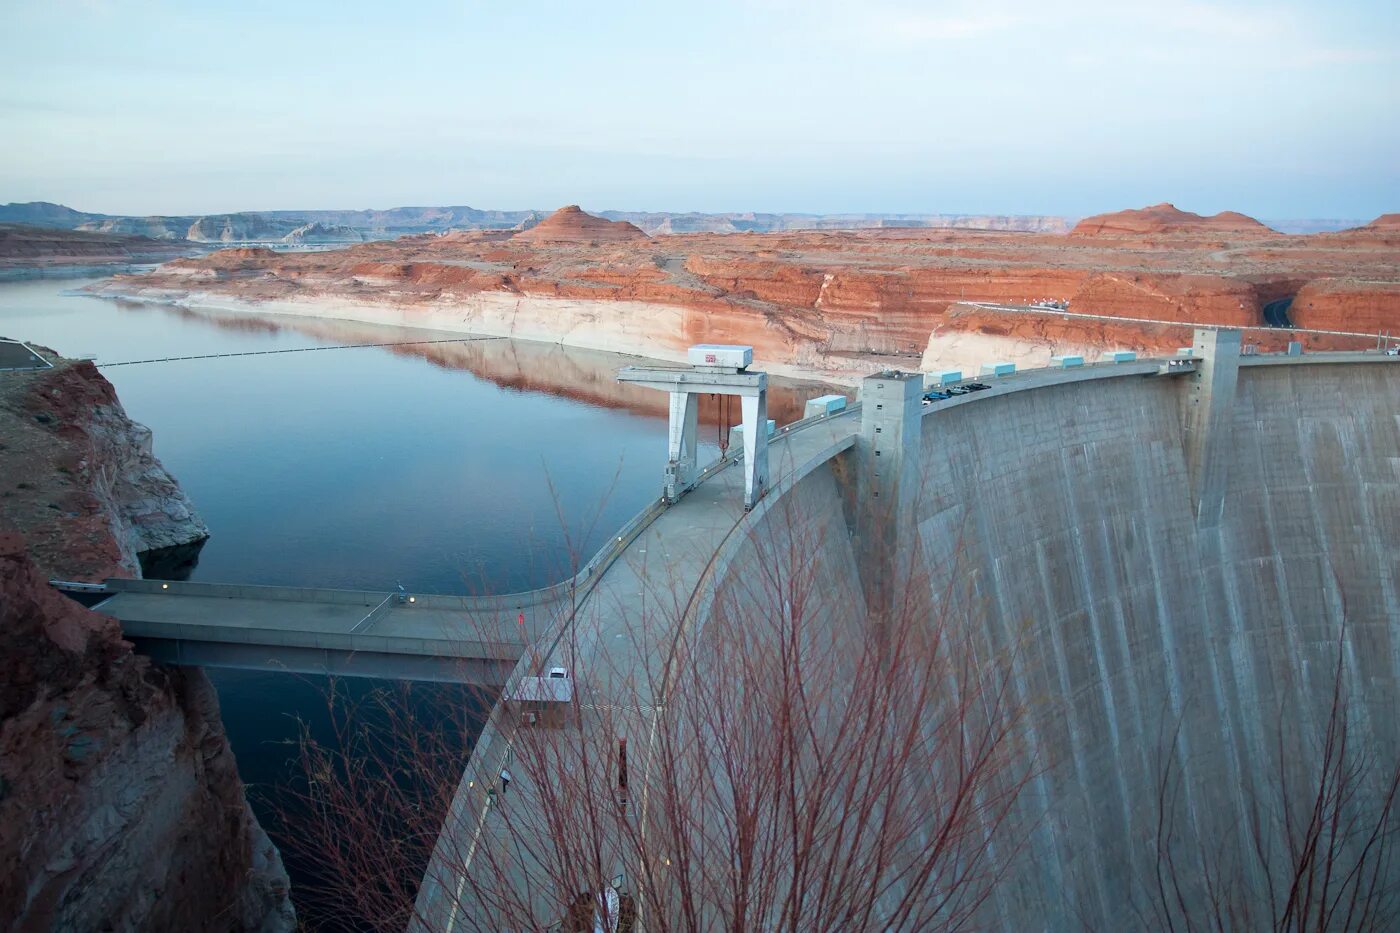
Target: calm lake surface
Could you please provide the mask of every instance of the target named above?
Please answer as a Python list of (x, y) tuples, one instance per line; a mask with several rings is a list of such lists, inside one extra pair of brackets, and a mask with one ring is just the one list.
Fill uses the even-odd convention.
[[(566, 576), (659, 492), (666, 444), (666, 396), (616, 384), (613, 372), (637, 359), (504, 339), (382, 348), (342, 349), (103, 367), (131, 418), (152, 428), (156, 454), (189, 494), (213, 533), (189, 578), (200, 581), (374, 589), (403, 586), (424, 594), (501, 592), (547, 585)], [(0, 335), (40, 343), (68, 356), (94, 355), (99, 365), (135, 360), (405, 341), (459, 340), (466, 335), (275, 316), (199, 312), (70, 294), (95, 279), (0, 280)], [(323, 681), (282, 674), (210, 671), (223, 703), (224, 721), (260, 819), (274, 823), (268, 802), (255, 791), (288, 778), (298, 715), (315, 723), (324, 712)], [(780, 424), (799, 418), (802, 401), (831, 390), (824, 385), (774, 382), (769, 412)], [(702, 462), (718, 456), (718, 403), (702, 403)]]

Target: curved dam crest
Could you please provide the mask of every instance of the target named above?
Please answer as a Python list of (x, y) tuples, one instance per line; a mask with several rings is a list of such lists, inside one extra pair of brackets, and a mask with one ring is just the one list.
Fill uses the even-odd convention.
[[(922, 408), (903, 426), (906, 457), (880, 466), (900, 517), (887, 550), (861, 528), (861, 500), (884, 487), (869, 480), (878, 422), (868, 388), (862, 408), (824, 422), (820, 441), (795, 433), (773, 447), (773, 487), (748, 518), (720, 500), (735, 471), (719, 470), (628, 544), (573, 616), (583, 650), (608, 655), (608, 627), (628, 613), (617, 574), (636, 587), (640, 550), (664, 547), (708, 563), (667, 582), (687, 609), (680, 622), (701, 629), (718, 606), (756, 597), (744, 573), (800, 524), (821, 528), (810, 560), (829, 583), (837, 613), (863, 619), (880, 613), (869, 575), (889, 575), (941, 617), (959, 619), (982, 657), (1010, 659), (1010, 686), (1022, 711), (1018, 744), (1033, 775), (1016, 805), (1028, 833), (1024, 850), (986, 907), (988, 924), (1015, 929), (1127, 928), (1138, 924), (1156, 867), (1163, 773), (1178, 783), (1166, 806), (1184, 851), (1204, 841), (1274, 839), (1250, 819), (1261, 793), (1275, 784), (1303, 785), (1315, 771), (1340, 656), (1354, 741), (1389, 762), (1400, 749), (1395, 716), (1400, 663), (1400, 361), (1357, 354), (1318, 354), (1299, 358), (1244, 357), (1230, 363), (1229, 393), (1206, 359), (1171, 375), (1154, 362), (1019, 374), (983, 392)], [(439, 863), (467, 826), (472, 849), (492, 843), (491, 820), (471, 779), (491, 774), (514, 723), (495, 715), (466, 775), (419, 897), (419, 916), (472, 914), (460, 877)], [(682, 528), (686, 511), (711, 517), (707, 529)], [(548, 663), (579, 663), (556, 641)]]

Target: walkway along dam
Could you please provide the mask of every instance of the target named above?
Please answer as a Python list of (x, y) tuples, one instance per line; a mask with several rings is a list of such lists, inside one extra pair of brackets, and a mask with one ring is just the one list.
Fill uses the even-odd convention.
[[(560, 925), (575, 894), (683, 885), (669, 856), (647, 865), (628, 861), (628, 845), (600, 845), (596, 876), (566, 891), (549, 866), (561, 827), (547, 805), (568, 773), (528, 768), (523, 750), (587, 734), (625, 757), (619, 813), (604, 837), (653, 832), (646, 794), (677, 665), (702, 665), (706, 633), (741, 606), (750, 620), (790, 615), (792, 592), (766, 583), (781, 556), (801, 553), (807, 580), (821, 581), (823, 630), (834, 644), (854, 645), (891, 625), (918, 625), (921, 617), (955, 620), (974, 656), (1006, 663), (1006, 697), (1018, 711), (1006, 747), (1021, 776), (1004, 820), (1017, 831), (989, 897), (970, 908), (983, 924), (1012, 929), (1140, 928), (1153, 909), (1136, 897), (1156, 885), (1164, 809), (1181, 852), (1238, 842), (1239, 851), (1282, 845), (1279, 828), (1260, 809), (1261, 788), (1305, 786), (1318, 769), (1340, 663), (1350, 742), (1385, 763), (1400, 755), (1400, 405), (1400, 358), (1360, 352), (1241, 357), (1238, 332), (1199, 330), (1190, 357), (1029, 371), (987, 380), (989, 389), (923, 404), (924, 376), (883, 372), (865, 380), (860, 404), (777, 431), (768, 446), (766, 484), (729, 460), (699, 473), (687, 491), (642, 513), (573, 579), (548, 590), (478, 601), (406, 603), (392, 594), (302, 594), (303, 635), (279, 633), (334, 667), (368, 651), (402, 676), (397, 656), (440, 654), (414, 613), (437, 610), (474, 629), (462, 651), (464, 679), (505, 687), (464, 773), (420, 890), (413, 928), (436, 931)], [(143, 582), (101, 604), (157, 655), (190, 663), (221, 663), (197, 619), (212, 607), (177, 611), (178, 585)], [(542, 822), (528, 851), (510, 823), (532, 813)], [(895, 918), (901, 883), (880, 889), (876, 909)], [(514, 886), (531, 922), (505, 910), (501, 886)], [(239, 593), (191, 592), (189, 598), (261, 599), (252, 587)], [(402, 652), (380, 618), (418, 639)], [(1198, 879), (1179, 893), (1186, 902), (1208, 898)], [(1357, 792), (1362, 807), (1385, 792), (1370, 784)], [(1239, 871), (1267, 883), (1267, 871), (1246, 864)], [(265, 600), (234, 613), (270, 613)], [(275, 627), (227, 620), (229, 630)]]

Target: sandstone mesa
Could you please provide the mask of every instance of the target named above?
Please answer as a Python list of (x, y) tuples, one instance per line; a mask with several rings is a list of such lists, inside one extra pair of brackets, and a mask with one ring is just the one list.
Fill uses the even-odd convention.
[(1228, 211), (1206, 216), (1180, 210), (1170, 203), (1165, 202), (1148, 207), (1092, 216), (1080, 221), (1070, 232), (1072, 236), (1108, 236), (1179, 233), (1189, 235), (1203, 235), (1213, 233), (1253, 236), (1266, 236), (1276, 233), (1267, 226), (1252, 218), (1234, 211)]

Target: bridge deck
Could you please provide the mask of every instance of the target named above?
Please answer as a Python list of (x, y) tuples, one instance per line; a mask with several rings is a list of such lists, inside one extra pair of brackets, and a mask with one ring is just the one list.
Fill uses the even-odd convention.
[(529, 644), (570, 601), (568, 590), (559, 590), (554, 598), (513, 605), (509, 598), (480, 600), (454, 597), (413, 595), (411, 603), (396, 593), (143, 581), (111, 580), (107, 584), (114, 594), (93, 608), (120, 621), (125, 635), (147, 654), (167, 663), (471, 682), (499, 686)]

